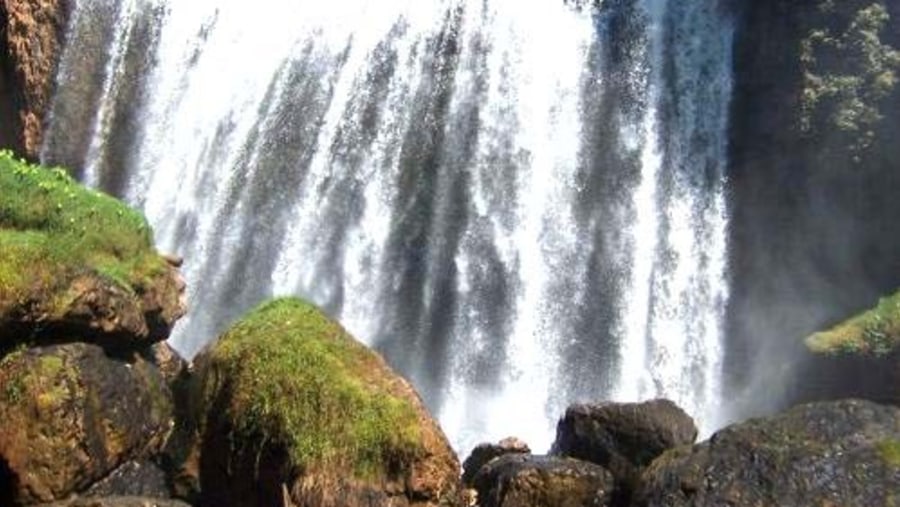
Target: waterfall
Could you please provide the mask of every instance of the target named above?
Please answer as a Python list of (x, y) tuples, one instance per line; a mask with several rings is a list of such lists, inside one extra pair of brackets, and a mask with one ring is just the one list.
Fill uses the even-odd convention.
[(693, 414), (706, 432), (721, 419), (722, 322), (727, 295), (726, 125), (731, 86), (732, 22), (718, 0), (513, 1), (509, 0), (334, 0), (327, 2), (264, 0), (249, 7), (242, 1), (79, 0), (71, 17), (42, 155), (44, 162), (71, 166), (83, 180), (120, 196), (144, 211), (154, 227), (159, 249), (184, 256), (192, 310), (170, 339), (176, 348), (191, 356), (244, 311), (268, 296), (296, 293), (317, 303), (413, 381), (461, 453), (479, 442), (516, 434), (540, 451), (550, 445), (555, 421), (568, 403), (603, 399), (636, 400), (659, 396), (672, 398)]

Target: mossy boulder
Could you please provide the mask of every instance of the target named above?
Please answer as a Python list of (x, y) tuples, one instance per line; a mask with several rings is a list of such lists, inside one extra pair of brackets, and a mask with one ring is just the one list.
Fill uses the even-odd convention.
[(99, 346), (84, 342), (17, 350), (0, 360), (0, 505), (31, 504), (65, 499), (73, 493), (85, 490), (126, 462), (152, 455), (158, 451), (171, 427), (172, 409), (171, 395), (161, 375), (153, 365), (138, 357), (122, 359), (109, 357)]
[(667, 452), (655, 460), (645, 472), (633, 506), (754, 506), (807, 505), (900, 506), (900, 409), (859, 400), (844, 401), (801, 405), (777, 416), (750, 420), (719, 431), (709, 441), (690, 447), (683, 447)]
[(27, 341), (55, 341), (60, 336), (75, 336), (110, 347), (127, 348), (146, 345), (166, 338), (173, 324), (185, 312), (184, 285), (173, 263), (154, 249), (151, 230), (143, 216), (111, 197), (82, 187), (60, 169), (48, 169), (16, 160), (10, 152), (0, 151), (0, 271), (0, 349), (10, 349), (17, 343)]
[(477, 499), (479, 507), (605, 507), (613, 504), (614, 484), (613, 476), (605, 469), (595, 464), (569, 458), (538, 456), (516, 453), (499, 457), (482, 466), (474, 478), (474, 486), (477, 492)]
[(199, 452), (185, 452), (188, 470), (192, 455), (199, 475), (202, 505), (280, 505), (287, 497), (295, 505), (322, 506), (414, 506), (458, 505), (460, 466), (443, 433), (429, 415), (411, 385), (393, 372), (378, 355), (360, 344), (314, 306), (296, 299), (279, 299), (262, 304), (237, 323), (195, 361), (191, 406), (195, 409), (193, 430), (199, 439)]

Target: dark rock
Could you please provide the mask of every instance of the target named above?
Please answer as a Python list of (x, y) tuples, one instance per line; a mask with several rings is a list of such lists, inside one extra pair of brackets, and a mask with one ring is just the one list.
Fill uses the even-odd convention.
[(25, 504), (56, 501), (88, 488), (128, 461), (151, 456), (158, 451), (170, 429), (172, 413), (171, 395), (156, 367), (137, 357), (127, 360), (109, 358), (99, 346), (82, 343), (18, 350), (0, 360), (0, 503)]
[(508, 437), (495, 444), (489, 443), (483, 443), (476, 446), (463, 464), (463, 473), (462, 480), (464, 485), (471, 486), (473, 479), (482, 466), (494, 459), (507, 454), (530, 454), (531, 451), (527, 444), (515, 437)]
[(634, 498), (636, 506), (751, 506), (816, 505), (878, 506), (896, 505), (900, 499), (900, 409), (857, 400), (802, 405), (778, 416), (752, 420), (731, 426), (715, 434), (708, 442), (671, 451), (656, 460), (644, 473), (642, 484)]
[(80, 498), (48, 504), (43, 504), (43, 507), (190, 507), (190, 504), (177, 500), (142, 497), (116, 496), (109, 497), (85, 498)]
[(491, 461), (480, 469), (473, 481), (477, 492), (478, 506), (485, 507), (598, 507), (611, 505), (614, 488), (614, 479), (608, 471), (598, 465), (568, 458), (514, 454), (507, 454)]
[(93, 485), (85, 492), (84, 496), (95, 498), (117, 496), (127, 496), (161, 498), (167, 498), (171, 496), (165, 471), (154, 461), (146, 459), (127, 462), (119, 467), (108, 476)]
[(574, 405), (568, 408), (565, 415), (558, 423), (556, 439), (550, 454), (572, 457), (592, 462), (607, 468), (626, 491), (630, 490), (642, 469), (668, 449), (694, 443), (698, 432), (691, 417), (669, 400), (660, 399), (639, 403), (607, 403)]

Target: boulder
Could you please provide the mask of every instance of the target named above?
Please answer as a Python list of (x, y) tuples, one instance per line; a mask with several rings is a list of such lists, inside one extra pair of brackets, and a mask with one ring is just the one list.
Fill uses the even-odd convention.
[(464, 485), (471, 486), (474, 478), (478, 471), (486, 464), (494, 459), (507, 454), (530, 454), (531, 450), (525, 442), (515, 437), (508, 437), (495, 444), (489, 443), (483, 443), (476, 446), (463, 464), (463, 472), (462, 481)]
[(86, 489), (128, 461), (153, 455), (161, 446), (170, 429), (172, 412), (171, 395), (158, 371), (152, 365), (137, 357), (126, 359), (111, 358), (98, 346), (82, 342), (18, 350), (4, 357), (0, 363), (0, 505), (13, 505), (57, 501)]
[(143, 216), (113, 198), (79, 185), (62, 170), (30, 165), (16, 159), (8, 152), (0, 151), (0, 249), (4, 254), (0, 259), (0, 349), (11, 349), (20, 342), (39, 343), (57, 342), (71, 338), (98, 343), (108, 348), (132, 350), (148, 346), (167, 337), (176, 320), (185, 313), (185, 285), (174, 263), (155, 251), (150, 227)]
[(538, 456), (517, 453), (500, 456), (480, 468), (473, 481), (477, 494), (478, 506), (485, 507), (601, 507), (611, 505), (614, 489), (614, 479), (608, 471), (598, 465), (569, 458)]
[(197, 358), (190, 390), (194, 421), (178, 431), (196, 436), (193, 448), (181, 436), (182, 482), (189, 484), (191, 470), (199, 472), (200, 504), (221, 506), (294, 505), (327, 507), (382, 506), (451, 506), (460, 504), (459, 463), (448, 442), (409, 383), (394, 373), (378, 355), (364, 347), (315, 307), (297, 299), (277, 299), (263, 304), (241, 320)]
[(639, 403), (613, 403), (579, 404), (569, 407), (557, 426), (557, 435), (550, 454), (576, 458), (592, 462), (607, 468), (626, 490), (630, 489), (642, 469), (668, 449), (694, 443), (697, 436), (697, 429), (691, 417), (669, 400), (660, 399)]
[(707, 442), (670, 451), (659, 458), (645, 471), (641, 485), (634, 498), (635, 506), (779, 506), (783, 505), (858, 506), (884, 506), (900, 504), (900, 409), (859, 400), (801, 405), (777, 416), (750, 420), (719, 431)]

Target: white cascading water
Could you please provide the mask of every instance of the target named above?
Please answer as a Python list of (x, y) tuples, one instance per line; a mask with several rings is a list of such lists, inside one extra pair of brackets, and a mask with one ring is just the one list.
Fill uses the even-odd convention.
[(241, 1), (80, 0), (72, 15), (43, 153), (43, 161), (76, 167), (84, 181), (121, 195), (148, 214), (161, 250), (183, 255), (193, 309), (171, 338), (177, 349), (192, 355), (240, 314), (271, 295), (295, 294), (314, 300), (414, 381), (460, 453), (481, 441), (517, 435), (538, 450), (549, 448), (556, 419), (568, 403), (601, 399), (636, 400), (665, 395), (684, 406), (707, 432), (720, 423), (723, 313), (727, 296), (725, 170), (732, 28), (716, 0), (610, 0), (595, 2), (488, 0), (335, 0), (328, 2), (265, 0), (248, 9)]

